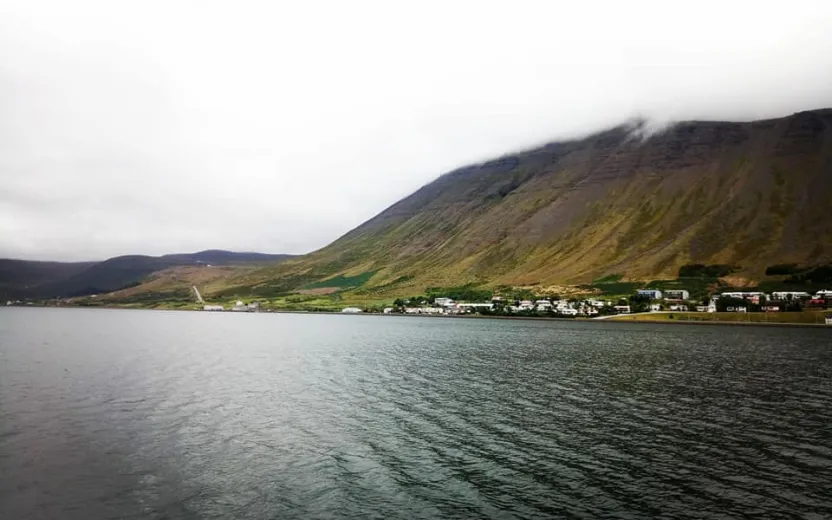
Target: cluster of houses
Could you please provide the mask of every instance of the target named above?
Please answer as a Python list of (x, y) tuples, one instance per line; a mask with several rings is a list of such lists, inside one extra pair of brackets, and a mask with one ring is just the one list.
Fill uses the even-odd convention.
[(33, 302), (29, 301), (13, 300), (7, 300), (6, 302), (6, 306), (32, 306)]
[[(437, 297), (429, 304), (410, 306), (408, 302), (402, 307), (388, 307), (383, 310), (384, 314), (403, 313), (413, 315), (460, 315), (474, 313), (516, 315), (542, 315), (568, 317), (596, 317), (600, 315), (627, 314), (634, 312), (687, 312), (691, 311), (713, 313), (720, 311), (743, 313), (751, 311), (776, 312), (804, 307), (821, 309), (832, 308), (832, 290), (821, 290), (814, 294), (803, 291), (776, 291), (769, 293), (754, 291), (734, 291), (713, 295), (702, 305), (691, 302), (689, 291), (681, 289), (660, 290), (647, 288), (639, 290), (629, 301), (623, 300), (616, 305), (612, 302), (593, 298), (570, 300), (551, 298), (542, 298), (534, 300), (505, 300), (499, 296), (494, 296), (490, 302), (458, 302), (448, 297)], [(238, 301), (228, 309), (233, 312), (256, 312), (260, 310), (259, 302), (246, 303)], [(221, 305), (206, 305), (202, 309), (208, 311), (223, 311), (227, 309)], [(346, 307), (340, 312), (348, 314), (362, 313), (362, 309), (357, 307)], [(827, 324), (832, 325), (832, 315), (825, 318)]]
[[(611, 302), (592, 298), (581, 300), (548, 299), (505, 301), (499, 296), (495, 296), (490, 303), (477, 303), (457, 302), (447, 297), (436, 297), (430, 305), (411, 306), (407, 305), (402, 308), (389, 307), (384, 309), (385, 314), (400, 313), (422, 315), (453, 315), (475, 313), (484, 311), (508, 314), (543, 314), (570, 317), (593, 317), (602, 314), (628, 314), (639, 311), (659, 312), (663, 311), (678, 312), (687, 312), (691, 311), (711, 313), (720, 311), (746, 313), (752, 305), (765, 312), (779, 312), (789, 304), (799, 303), (803, 307), (827, 308), (832, 302), (832, 290), (824, 290), (812, 295), (807, 292), (795, 291), (776, 291), (769, 294), (761, 292), (724, 292), (713, 296), (703, 305), (692, 303), (689, 291), (682, 289), (661, 290), (657, 289), (642, 289), (637, 291), (636, 296), (642, 297), (642, 303), (635, 308), (625, 302), (615, 305)], [(361, 312), (356, 308), (346, 308), (342, 312)], [(719, 305), (719, 299), (728, 300), (733, 304)], [(644, 300), (650, 300), (645, 308)]]
[[(259, 302), (254, 302), (247, 304), (243, 302), (238, 300), (234, 305), (230, 307), (230, 310), (234, 312), (258, 312), (260, 308)], [(203, 308), (204, 311), (224, 311), (225, 307), (221, 305), (210, 305), (206, 304)]]
[[(804, 291), (776, 291), (769, 293), (754, 291), (745, 291), (725, 292), (711, 296), (707, 305), (692, 305), (688, 303), (689, 297), (689, 292), (685, 290), (673, 290), (644, 289), (636, 291), (639, 296), (647, 297), (651, 300), (650, 311), (656, 311), (664, 310), (675, 311), (717, 312), (718, 301), (729, 299), (735, 304), (725, 306), (725, 312), (748, 312), (750, 305), (759, 306), (762, 312), (779, 312), (788, 304), (797, 304), (811, 308), (826, 309), (832, 299), (832, 290), (822, 290), (813, 295)], [(739, 301), (745, 302), (749, 305), (744, 305)], [(665, 303), (655, 303), (661, 300)]]
[[(523, 300), (510, 302), (505, 302), (500, 296), (495, 296), (490, 303), (477, 303), (457, 302), (450, 298), (444, 297), (435, 298), (432, 305), (412, 307), (408, 306), (404, 307), (403, 312), (407, 314), (450, 315), (467, 314), (479, 312), (500, 310), (507, 313), (530, 313), (534, 312), (567, 316), (594, 316), (599, 314), (599, 309), (611, 305), (611, 302), (589, 299), (577, 302), (558, 299)], [(395, 308), (390, 307), (383, 310), (388, 314), (398, 312)]]

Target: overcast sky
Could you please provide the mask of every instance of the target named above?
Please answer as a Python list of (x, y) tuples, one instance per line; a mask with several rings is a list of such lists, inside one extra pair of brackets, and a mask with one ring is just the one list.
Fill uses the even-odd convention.
[(67, 260), (98, 259), (126, 253), (160, 254), (214, 248), (300, 254), (323, 246), (447, 170), (553, 139), (579, 135), (640, 115), (662, 120), (699, 118), (748, 120), (832, 105), (832, 3), (828, 1), (608, 2), (362, 1), (150, 1), (120, 2), (0, 0), (0, 257)]

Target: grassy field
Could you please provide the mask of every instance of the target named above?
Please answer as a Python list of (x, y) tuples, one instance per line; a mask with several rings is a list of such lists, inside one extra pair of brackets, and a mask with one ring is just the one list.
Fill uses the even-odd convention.
[(307, 284), (301, 287), (301, 289), (336, 288), (341, 288), (356, 287), (364, 285), (377, 271), (367, 271), (354, 276), (350, 276), (338, 275), (332, 278)]
[(762, 313), (698, 313), (694, 312), (684, 313), (647, 313), (616, 316), (610, 319), (618, 321), (663, 322), (723, 322), (746, 323), (780, 323), (803, 324), (823, 324), (828, 311), (806, 311), (802, 312)]

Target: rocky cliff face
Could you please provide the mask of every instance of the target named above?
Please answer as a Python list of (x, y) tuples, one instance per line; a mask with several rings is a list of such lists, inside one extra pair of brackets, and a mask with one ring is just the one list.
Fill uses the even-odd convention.
[(376, 272), (367, 285), (383, 285), (406, 276), (409, 285), (450, 285), (475, 281), (494, 284), (577, 283), (614, 273), (633, 278), (675, 277), (680, 266), (691, 262), (738, 265), (749, 276), (761, 275), (767, 266), (780, 263), (809, 264), (832, 261), (832, 110), (817, 110), (778, 119), (750, 122), (683, 122), (642, 140), (635, 126), (619, 127), (575, 141), (559, 142), (447, 173), (318, 252), (259, 274), (262, 280), (306, 281), (342, 273)]

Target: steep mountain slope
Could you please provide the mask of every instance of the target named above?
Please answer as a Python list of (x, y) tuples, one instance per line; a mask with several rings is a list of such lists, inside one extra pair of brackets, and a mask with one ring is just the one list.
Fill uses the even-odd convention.
[(234, 283), (257, 294), (273, 294), (339, 275), (332, 284), (343, 287), (343, 280), (357, 279), (365, 290), (457, 285), (471, 282), (493, 284), (577, 283), (614, 273), (635, 279), (675, 277), (680, 266), (693, 262), (735, 265), (747, 276), (761, 275), (767, 266), (782, 263), (811, 264), (832, 261), (832, 109), (798, 113), (784, 118), (751, 122), (683, 122), (642, 140), (631, 127), (618, 127), (578, 140), (552, 143), (542, 147), (447, 173), (316, 253), (238, 278)]
[(288, 259), (292, 255), (275, 255), (245, 252), (240, 253), (220, 250), (208, 250), (190, 254), (174, 254), (157, 257), (141, 255), (131, 255), (115, 257), (101, 262), (78, 263), (36, 262), (17, 260), (0, 260), (0, 293), (1, 297), (36, 297), (75, 296), (109, 292), (140, 283), (152, 273), (177, 266), (202, 265), (241, 265), (272, 264)]

